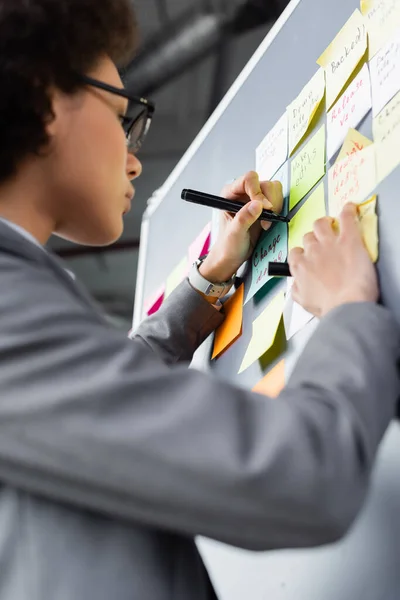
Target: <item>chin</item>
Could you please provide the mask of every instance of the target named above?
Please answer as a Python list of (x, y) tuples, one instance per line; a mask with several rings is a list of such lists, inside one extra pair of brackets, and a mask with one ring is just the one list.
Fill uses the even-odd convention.
[(88, 228), (76, 230), (76, 229), (57, 231), (53, 234), (76, 244), (88, 246), (99, 246), (99, 247), (112, 245), (114, 243), (119, 240), (123, 232), (124, 226), (122, 218), (121, 218), (119, 223), (115, 223), (113, 228), (108, 224), (96, 227), (93, 227), (93, 224)]

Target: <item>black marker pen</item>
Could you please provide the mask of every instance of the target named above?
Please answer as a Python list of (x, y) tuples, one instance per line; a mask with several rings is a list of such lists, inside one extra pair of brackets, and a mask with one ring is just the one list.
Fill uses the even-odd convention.
[(269, 262), (268, 265), (268, 275), (270, 276), (281, 277), (291, 277), (291, 274), (289, 264), (286, 262), (280, 263), (282, 262)]
[[(189, 202), (222, 210), (233, 213), (237, 213), (243, 206), (243, 204), (217, 196), (189, 189), (182, 189), (181, 198)], [(264, 209), (258, 219), (259, 220), (274, 222), (289, 222), (288, 217), (280, 215), (268, 210)]]

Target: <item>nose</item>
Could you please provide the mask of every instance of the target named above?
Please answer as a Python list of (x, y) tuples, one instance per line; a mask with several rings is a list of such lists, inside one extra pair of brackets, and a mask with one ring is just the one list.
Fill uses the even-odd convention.
[(134, 154), (128, 153), (127, 161), (126, 170), (129, 180), (133, 180), (137, 178), (141, 175), (142, 171), (142, 164)]

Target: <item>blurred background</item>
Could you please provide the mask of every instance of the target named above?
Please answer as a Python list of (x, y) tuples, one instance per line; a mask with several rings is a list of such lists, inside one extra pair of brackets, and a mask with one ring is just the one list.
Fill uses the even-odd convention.
[(123, 74), (127, 88), (135, 95), (149, 96), (156, 104), (156, 112), (150, 132), (140, 156), (143, 166), (143, 175), (135, 182), (136, 192), (131, 211), (125, 218), (125, 230), (122, 238), (112, 246), (104, 249), (76, 246), (53, 236), (49, 246), (67, 263), (67, 267), (82, 281), (118, 327), (130, 329), (132, 320), (142, 215), (153, 192), (161, 186), (288, 3), (288, 0), (132, 0), (140, 27), (141, 41), (137, 56)]

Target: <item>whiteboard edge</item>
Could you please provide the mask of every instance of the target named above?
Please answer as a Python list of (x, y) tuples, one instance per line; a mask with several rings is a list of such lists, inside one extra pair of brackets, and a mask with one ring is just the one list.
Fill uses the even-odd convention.
[(243, 69), (215, 110), (209, 118), (175, 167), (167, 178), (162, 186), (159, 190), (159, 194), (156, 201), (151, 204), (148, 209), (148, 217), (149, 219), (162, 202), (166, 195), (183, 171), (220, 118), (254, 69), (296, 8), (300, 4), (301, 0), (291, 0), (290, 4), (286, 7), (282, 13)]

